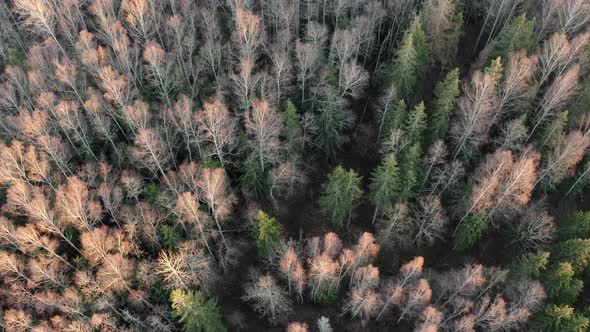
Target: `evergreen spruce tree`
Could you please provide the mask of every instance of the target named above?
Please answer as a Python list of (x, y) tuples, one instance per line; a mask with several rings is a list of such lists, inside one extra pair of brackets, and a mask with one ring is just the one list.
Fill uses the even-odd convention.
[(422, 20), (420, 16), (416, 16), (411, 26), (414, 47), (416, 51), (416, 66), (414, 72), (416, 76), (416, 84), (415, 86), (416, 92), (413, 97), (421, 97), (421, 84), (424, 80), (429, 61), (429, 56), (427, 40), (426, 35), (423, 29)]
[(243, 191), (247, 195), (251, 195), (257, 197), (264, 195), (268, 186), (266, 172), (261, 167), (256, 157), (250, 155), (243, 163), (241, 169), (242, 174), (239, 178), (239, 183)]
[(290, 156), (300, 151), (302, 146), (302, 135), (301, 122), (300, 124), (301, 117), (298, 112), (296, 107), (291, 100), (288, 100), (283, 114), (284, 129), (283, 134), (287, 152)]
[(439, 81), (434, 91), (434, 97), (432, 118), (430, 122), (430, 130), (429, 132), (430, 142), (433, 142), (437, 140), (444, 140), (447, 136), (449, 128), (450, 115), (456, 105), (458, 97), (460, 93), (459, 84), (459, 71), (457, 67), (449, 72), (443, 80)]
[(503, 68), (502, 59), (504, 58), (499, 57), (495, 57), (491, 62), (489, 66), (484, 69), (484, 73), (490, 75), (494, 80), (497, 86), (501, 81), (503, 72)]
[(459, 226), (455, 233), (454, 238), (454, 248), (457, 250), (466, 250), (472, 247), (481, 237), (483, 233), (487, 226), (486, 221), (486, 212), (479, 212), (479, 213), (468, 216)]
[(576, 313), (573, 307), (566, 305), (557, 306), (552, 304), (547, 306), (544, 312), (538, 315), (534, 325), (539, 331), (554, 332), (586, 332), (590, 324), (590, 319), (581, 314)]
[[(572, 113), (582, 113), (586, 111), (590, 106), (590, 76), (587, 75), (583, 80), (580, 85), (578, 95), (573, 102), (572, 109)], [(588, 59), (585, 60), (590, 63), (590, 46), (587, 46), (586, 55)]]
[(402, 181), (402, 185), (400, 193), (400, 201), (406, 201), (414, 197), (416, 193), (416, 186), (419, 182), (422, 168), (421, 157), (422, 152), (420, 143), (415, 143), (402, 152), (401, 175)]
[(409, 142), (416, 143), (422, 142), (423, 133), (426, 127), (426, 116), (424, 103), (420, 101), (407, 115), (404, 122), (404, 133)]
[(568, 261), (560, 264), (547, 276), (547, 280), (545, 286), (548, 296), (550, 302), (556, 304), (574, 304), (576, 301), (583, 288), (583, 284), (582, 280), (575, 278), (575, 273), (572, 266)]
[(319, 200), (320, 206), (324, 214), (328, 216), (332, 222), (338, 225), (349, 224), (353, 209), (358, 204), (363, 192), (361, 185), (362, 178), (355, 170), (346, 170), (341, 166), (337, 166), (331, 174), (329, 174), (327, 180), (322, 187), (322, 193)]
[(179, 322), (183, 324), (183, 330), (187, 332), (218, 332), (227, 331), (222, 322), (220, 311), (214, 299), (205, 299), (205, 296), (199, 291), (185, 291), (181, 289), (175, 289), (171, 294), (170, 299), (172, 310), (172, 317), (178, 318)]
[(421, 95), (419, 88), (424, 78), (426, 68), (428, 61), (428, 51), (426, 41), (426, 37), (422, 28), (420, 16), (416, 16), (408, 29), (405, 33), (401, 43), (397, 51), (392, 65), (391, 78), (397, 87), (401, 97), (411, 102)]
[(390, 134), (392, 129), (401, 128), (402, 126), (402, 122), (406, 115), (406, 102), (402, 99), (396, 103), (391, 105), (390, 109), (383, 113), (383, 117), (379, 133), (381, 137), (386, 137)]
[(540, 251), (538, 252), (524, 254), (514, 260), (510, 267), (510, 273), (512, 277), (519, 279), (539, 279), (546, 269), (549, 261), (549, 252)]
[(538, 145), (542, 147), (552, 146), (564, 133), (567, 129), (567, 126), (569, 117), (569, 113), (567, 110), (560, 113), (553, 119), (548, 121), (541, 125), (541, 129), (534, 136)]
[(565, 218), (560, 221), (559, 227), (557, 231), (557, 235), (560, 241), (564, 241), (571, 240), (577, 238), (590, 238), (590, 212), (585, 212), (579, 211), (570, 216)]
[(333, 158), (338, 148), (344, 141), (344, 131), (350, 127), (351, 123), (350, 115), (344, 106), (344, 100), (336, 93), (332, 87), (327, 87), (325, 94), (321, 97), (320, 106), (314, 117), (316, 128), (313, 142), (323, 153), (329, 159)]
[(268, 216), (264, 211), (258, 211), (256, 218), (257, 226), (257, 230), (256, 245), (260, 256), (265, 257), (271, 254), (272, 252), (281, 241), (282, 228), (281, 224), (278, 223), (276, 218)]
[(527, 19), (525, 13), (516, 18), (500, 32), (496, 40), (491, 56), (494, 58), (500, 57), (506, 60), (509, 53), (522, 50), (531, 51), (535, 45), (536, 37), (534, 30), (534, 24), (533, 20)]
[(393, 203), (399, 195), (401, 184), (400, 174), (397, 161), (394, 155), (389, 155), (383, 161), (381, 165), (376, 168), (371, 177), (369, 188), (369, 198), (371, 202), (375, 207), (372, 222), (375, 223), (378, 213), (389, 204)]
[(590, 256), (590, 239), (572, 239), (556, 244), (551, 252), (551, 262), (555, 265), (559, 263), (566, 262), (571, 263), (576, 274), (582, 273), (588, 265)]

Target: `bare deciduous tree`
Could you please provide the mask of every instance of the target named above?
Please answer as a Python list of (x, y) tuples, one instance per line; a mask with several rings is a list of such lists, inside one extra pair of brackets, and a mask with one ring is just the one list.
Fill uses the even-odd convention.
[(369, 76), (367, 72), (359, 65), (351, 61), (344, 64), (341, 71), (339, 78), (339, 87), (341, 92), (341, 96), (349, 95), (354, 98), (358, 97), (362, 91), (366, 86), (368, 82)]
[(301, 103), (304, 103), (309, 80), (314, 76), (315, 71), (319, 65), (319, 61), (321, 54), (320, 49), (314, 43), (302, 43), (301, 41), (297, 40), (295, 47), (297, 74), (297, 79), (300, 85)]
[(210, 258), (205, 257), (205, 254), (192, 243), (186, 242), (181, 244), (176, 252), (162, 251), (158, 259), (156, 273), (162, 275), (165, 284), (168, 289), (173, 289), (177, 288), (188, 289), (197, 288), (208, 294), (213, 280), (215, 276), (212, 267), (212, 263)]
[(419, 204), (413, 213), (413, 220), (416, 230), (413, 242), (419, 246), (428, 245), (433, 245), (436, 240), (443, 240), (446, 232), (446, 226), (448, 220), (439, 197), (435, 196), (433, 197), (426, 197), (419, 200)]
[(460, 154), (469, 155), (477, 148), (487, 140), (489, 130), (493, 124), (492, 121), (497, 113), (498, 99), (496, 91), (496, 83), (493, 77), (489, 74), (484, 74), (480, 72), (476, 72), (472, 77), (469, 83), (464, 86), (463, 91), (464, 95), (459, 100), (458, 104), (459, 108), (457, 122), (451, 127), (451, 133), (456, 145), (453, 160)]
[(100, 85), (104, 93), (105, 98), (115, 103), (118, 107), (123, 108), (129, 104), (136, 94), (136, 92), (130, 84), (127, 77), (118, 73), (109, 65), (100, 67), (98, 74), (100, 81)]
[(529, 135), (529, 139), (530, 139), (539, 125), (548, 118), (553, 116), (556, 112), (561, 110), (565, 106), (568, 101), (574, 94), (578, 85), (578, 78), (580, 69), (580, 65), (575, 65), (562, 75), (556, 78), (554, 82), (550, 86), (545, 93), (537, 111), (537, 114), (534, 114), (534, 124)]
[(228, 180), (224, 169), (220, 168), (206, 168), (203, 169), (197, 185), (201, 193), (201, 197), (207, 205), (211, 212), (218, 228), (219, 233), (223, 240), (225, 245), (227, 245), (221, 224), (231, 213), (236, 200), (236, 198), (230, 190)]
[(308, 327), (307, 323), (293, 322), (287, 326), (287, 332), (308, 332)]
[(256, 59), (256, 52), (258, 48), (264, 41), (264, 28), (262, 20), (258, 16), (247, 10), (238, 8), (235, 14), (235, 20), (236, 28), (234, 33), (235, 39), (238, 44), (240, 54), (246, 59), (253, 61)]
[(205, 147), (206, 153), (210, 156), (216, 156), (225, 168), (226, 158), (231, 153), (235, 146), (237, 140), (236, 135), (236, 121), (221, 100), (217, 99), (212, 102), (204, 102), (203, 109), (196, 114), (197, 121), (199, 122), (199, 134), (207, 145)]
[(466, 212), (455, 229), (455, 233), (461, 224), (470, 213), (475, 213), (488, 210), (494, 203), (493, 199), (505, 174), (511, 170), (513, 166), (513, 157), (511, 151), (499, 150), (487, 156), (486, 160), (482, 163), (474, 173), (472, 189), (468, 203), (469, 204)]
[(43, 287), (64, 288), (68, 286), (67, 271), (66, 265), (58, 259), (40, 256), (29, 261), (27, 265), (27, 268), (30, 273), (31, 280), (38, 286)]
[(192, 150), (193, 146), (197, 146), (198, 156), (202, 156), (201, 148), (199, 139), (197, 122), (195, 120), (195, 114), (193, 111), (193, 104), (191, 99), (185, 95), (180, 95), (177, 101), (172, 108), (167, 110), (170, 114), (169, 118), (177, 133), (183, 137), (183, 141), (186, 145), (186, 149), (189, 155), (189, 160), (193, 161)]
[(101, 265), (98, 269), (96, 274), (98, 283), (103, 291), (119, 292), (124, 291), (130, 292), (131, 282), (134, 269), (134, 261), (128, 258), (123, 257), (122, 253), (117, 253), (115, 254), (109, 254), (105, 256)]
[(247, 286), (243, 298), (244, 300), (252, 303), (254, 310), (273, 324), (279, 323), (287, 319), (288, 314), (292, 311), (292, 304), (287, 294), (276, 282), (272, 276), (268, 274), (261, 276)]
[(207, 248), (212, 257), (213, 253), (207, 241), (208, 237), (205, 232), (209, 230), (210, 224), (210, 220), (204, 212), (200, 210), (199, 197), (196, 195), (189, 192), (184, 192), (179, 195), (176, 202), (176, 212), (180, 218), (181, 225), (186, 229), (185, 223), (186, 224), (194, 225), (197, 229), (201, 237), (201, 240)]
[(400, 272), (396, 279), (391, 280), (384, 285), (384, 290), (382, 290), (383, 296), (383, 301), (381, 309), (376, 318), (379, 319), (383, 314), (388, 312), (392, 309), (391, 306), (399, 307), (404, 299), (404, 293), (408, 285), (416, 283), (422, 274), (424, 262), (424, 257), (419, 256), (400, 267)]
[(512, 108), (516, 107), (521, 100), (527, 97), (529, 93), (529, 88), (537, 68), (538, 56), (534, 55), (528, 56), (524, 50), (509, 54), (509, 58), (506, 67), (503, 81), (500, 86), (499, 112), (501, 112), (505, 107)]
[(161, 14), (160, 8), (157, 8), (160, 2), (151, 0), (123, 0), (120, 9), (127, 23), (130, 28), (130, 32), (135, 38), (137, 40), (144, 44), (148, 43), (157, 32), (160, 26), (159, 17)]
[(436, 308), (432, 306), (427, 306), (422, 312), (419, 317), (414, 332), (431, 332), (438, 331), (439, 325), (442, 321), (445, 315)]
[(67, 178), (67, 184), (59, 187), (56, 194), (56, 206), (59, 213), (64, 222), (72, 225), (81, 230), (86, 230), (90, 231), (100, 219), (103, 211), (100, 203), (93, 199), (93, 193), (89, 190), (88, 185), (75, 176)]
[(406, 316), (412, 317), (416, 317), (427, 306), (430, 301), (432, 295), (432, 291), (428, 282), (426, 279), (420, 279), (417, 283), (413, 285), (407, 290), (403, 301), (399, 306), (401, 313), (398, 319), (398, 323), (402, 321)]
[(300, 301), (304, 300), (303, 299), (303, 293), (306, 282), (306, 277), (305, 272), (303, 268), (302, 262), (299, 260), (298, 255), (293, 246), (287, 246), (281, 256), (279, 263), (279, 269), (282, 274), (286, 277), (288, 285), (289, 293), (290, 295), (293, 290), (299, 297)]
[(233, 92), (238, 99), (240, 108), (244, 111), (249, 111), (252, 105), (257, 87), (258, 87), (261, 79), (261, 75), (253, 73), (255, 61), (245, 58), (239, 60), (239, 70), (236, 74), (230, 75), (234, 86)]
[(488, 296), (486, 295), (477, 303), (474, 309), (475, 319), (475, 324), (480, 327), (492, 331), (498, 331), (504, 329), (507, 322), (506, 315), (506, 302), (502, 297), (496, 296), (493, 300)]
[(290, 161), (286, 161), (279, 164), (271, 170), (269, 174), (270, 182), (269, 195), (276, 210), (279, 208), (278, 201), (279, 198), (286, 198), (292, 195), (300, 185), (304, 184), (306, 180), (305, 176), (300, 168), (301, 166)]
[(411, 244), (411, 234), (413, 227), (413, 222), (408, 212), (408, 207), (404, 204), (399, 203), (384, 209), (383, 217), (377, 220), (377, 237), (378, 241), (382, 247), (390, 250), (401, 247), (404, 248)]
[(25, 331), (33, 328), (33, 318), (31, 314), (22, 310), (14, 309), (9, 309), (4, 312), (4, 322), (8, 330), (15, 331)]
[[(175, 68), (173, 60), (157, 42), (151, 41), (147, 43), (143, 52), (143, 58), (146, 63), (147, 76), (151, 81), (150, 83), (159, 90), (160, 95), (166, 103), (168, 107), (172, 107), (171, 96), (175, 87), (174, 85), (176, 80), (175, 73)], [(146, 0), (130, 0), (133, 1), (148, 1)]]
[(173, 157), (164, 143), (158, 132), (150, 128), (145, 128), (147, 129), (140, 128), (137, 133), (134, 139), (134, 145), (131, 151), (132, 157), (144, 168), (150, 171), (155, 175), (160, 174), (165, 177), (165, 169), (167, 169)]
[(450, 304), (458, 297), (469, 297), (478, 294), (485, 284), (486, 280), (484, 274), (485, 270), (482, 265), (477, 264), (475, 265), (466, 265), (462, 268), (451, 270), (439, 276), (436, 281), (436, 292), (438, 295), (437, 304), (444, 300), (440, 305), (441, 309)]
[(353, 318), (358, 317), (360, 318), (363, 324), (370, 319), (376, 315), (381, 304), (381, 299), (379, 293), (372, 289), (362, 290), (356, 287), (351, 290), (350, 298), (345, 304), (344, 309), (343, 307), (344, 312), (349, 312)]
[(539, 177), (536, 184), (541, 183), (550, 186), (554, 186), (558, 184), (568, 176), (573, 174), (575, 168), (582, 159), (587, 148), (590, 144), (590, 138), (579, 131), (575, 130), (559, 138), (558, 141), (548, 154), (546, 159), (540, 168)]
[(91, 231), (82, 233), (80, 240), (82, 247), (82, 252), (85, 258), (89, 261), (91, 265), (96, 266), (104, 262), (111, 253), (119, 253), (122, 255), (127, 255), (133, 252), (134, 250), (132, 243), (127, 240), (123, 231), (116, 228), (105, 226), (95, 228)]
[(547, 212), (545, 204), (543, 201), (538, 201), (530, 204), (516, 223), (511, 227), (513, 231), (512, 236), (513, 238), (512, 243), (522, 249), (531, 251), (540, 250), (547, 247), (551, 242), (554, 237), (556, 226), (551, 215)]
[(458, 43), (460, 35), (460, 31), (457, 26), (455, 15), (455, 2), (452, 0), (430, 0), (425, 3), (424, 9), (424, 21), (425, 31), (432, 54), (435, 59), (444, 66), (448, 66), (452, 64), (457, 54)]
[(246, 130), (252, 141), (253, 152), (260, 164), (260, 167), (263, 171), (269, 165), (273, 165), (279, 160), (281, 149), (279, 137), (283, 126), (282, 118), (280, 114), (270, 106), (267, 101), (256, 99), (253, 103), (252, 111), (246, 113), (245, 120)]
[(507, 173), (500, 182), (494, 202), (487, 214), (487, 219), (499, 218), (508, 218), (519, 212), (521, 208), (525, 206), (529, 203), (537, 178), (537, 169), (540, 157), (539, 153), (533, 150), (526, 150), (519, 159), (514, 161)]

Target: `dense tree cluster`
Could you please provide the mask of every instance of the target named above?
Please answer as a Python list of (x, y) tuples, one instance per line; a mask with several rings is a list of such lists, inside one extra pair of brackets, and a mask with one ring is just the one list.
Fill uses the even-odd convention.
[(586, 0), (395, 0), (373, 1), (331, 0), (0, 0), (0, 327), (3, 331), (208, 331), (285, 329), (290, 332), (379, 330), (448, 331), (585, 331), (590, 329), (590, 304), (587, 299), (590, 258), (590, 212), (578, 211), (590, 182), (590, 3)]

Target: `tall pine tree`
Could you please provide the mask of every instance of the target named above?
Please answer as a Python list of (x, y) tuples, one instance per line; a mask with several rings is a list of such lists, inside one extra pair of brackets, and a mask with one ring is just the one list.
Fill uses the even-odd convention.
[(527, 19), (525, 14), (523, 14), (513, 19), (513, 21), (502, 30), (496, 39), (493, 50), (491, 54), (492, 59), (499, 57), (503, 59), (507, 59), (509, 53), (522, 50), (531, 51), (535, 45), (536, 39), (536, 35), (534, 31), (534, 21)]
[(219, 308), (214, 299), (205, 299), (205, 296), (199, 291), (185, 291), (181, 289), (176, 289), (171, 293), (170, 300), (172, 308), (172, 317), (178, 318), (179, 322), (183, 324), (183, 330), (187, 332), (197, 332), (201, 331), (210, 332), (220, 332), (227, 331), (223, 324)]
[(421, 97), (420, 86), (423, 81), (428, 61), (428, 53), (426, 41), (426, 37), (422, 28), (420, 16), (416, 16), (408, 29), (405, 33), (401, 43), (397, 51), (392, 65), (391, 78), (397, 87), (401, 97), (411, 102)]
[(457, 250), (466, 250), (472, 247), (481, 237), (483, 233), (487, 226), (486, 221), (486, 212), (480, 212), (473, 215), (468, 216), (458, 227), (454, 235), (454, 248)]
[(400, 174), (397, 161), (394, 155), (388, 155), (381, 165), (373, 172), (369, 186), (369, 198), (371, 202), (375, 207), (372, 221), (374, 224), (378, 214), (383, 208), (392, 203), (398, 198), (401, 184)]
[(282, 230), (282, 226), (277, 222), (276, 218), (268, 216), (264, 211), (260, 211), (257, 213), (256, 220), (257, 224), (256, 245), (260, 256), (265, 257), (272, 253), (279, 243), (281, 239)]
[(319, 201), (321, 209), (325, 215), (329, 216), (332, 222), (338, 225), (349, 224), (353, 208), (358, 204), (363, 192), (361, 185), (362, 178), (355, 170), (346, 170), (341, 166), (337, 166), (331, 174), (329, 174), (327, 180), (322, 187), (322, 193)]
[(437, 140), (444, 140), (447, 136), (449, 128), (450, 115), (456, 105), (458, 97), (460, 93), (459, 84), (459, 71), (457, 67), (449, 72), (443, 80), (438, 82), (435, 88), (434, 93), (433, 110), (432, 117), (430, 122), (429, 131), (430, 142), (434, 142)]

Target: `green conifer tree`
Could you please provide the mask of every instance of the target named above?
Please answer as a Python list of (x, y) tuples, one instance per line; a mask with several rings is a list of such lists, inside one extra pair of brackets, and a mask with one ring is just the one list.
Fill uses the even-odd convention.
[(421, 95), (419, 88), (424, 78), (426, 68), (428, 61), (428, 51), (426, 41), (426, 37), (423, 30), (420, 17), (416, 16), (408, 29), (405, 33), (401, 43), (397, 51), (392, 65), (391, 78), (397, 87), (401, 97), (409, 101), (412, 101)]
[(345, 170), (342, 166), (338, 166), (334, 170), (328, 177), (327, 181), (322, 185), (322, 192), (319, 200), (320, 206), (324, 214), (328, 216), (332, 222), (338, 225), (349, 224), (353, 209), (358, 204), (363, 192), (361, 185), (362, 178), (355, 170)]
[(426, 127), (426, 116), (424, 103), (420, 101), (407, 115), (404, 122), (404, 134), (407, 138), (409, 142), (416, 143), (422, 142), (424, 131)]
[(588, 265), (590, 254), (590, 239), (572, 239), (556, 244), (551, 252), (551, 261), (553, 265), (557, 265), (558, 263), (567, 262), (571, 263), (576, 274), (581, 273), (585, 270)]
[(433, 113), (431, 121), (429, 134), (431, 143), (437, 140), (444, 140), (447, 136), (449, 128), (450, 115), (455, 107), (460, 92), (459, 85), (459, 71), (457, 67), (449, 72), (443, 80), (439, 81), (434, 91)]
[(268, 187), (266, 172), (261, 168), (260, 164), (255, 156), (249, 156), (243, 163), (241, 169), (242, 173), (238, 180), (241, 187), (244, 192), (249, 195), (256, 196), (254, 197), (262, 196), (266, 191), (267, 185)]
[(459, 226), (454, 236), (454, 248), (457, 250), (466, 250), (472, 247), (481, 237), (487, 226), (486, 221), (486, 212), (479, 212), (479, 213), (468, 216)]
[(590, 324), (590, 320), (589, 318), (575, 312), (574, 308), (568, 305), (557, 306), (552, 304), (547, 306), (544, 312), (537, 316), (537, 318), (534, 324), (535, 330), (550, 332), (586, 332)]
[(511, 20), (513, 21), (508, 25), (498, 34), (491, 56), (493, 58), (501, 57), (502, 59), (506, 59), (509, 53), (521, 50), (531, 51), (535, 45), (536, 38), (536, 34), (534, 31), (534, 24), (533, 20), (527, 19), (525, 13)]
[(590, 212), (578, 211), (570, 216), (565, 218), (561, 220), (557, 232), (558, 237), (560, 241), (564, 241), (571, 240), (577, 238), (590, 238)]
[(491, 62), (489, 66), (484, 69), (484, 73), (489, 75), (493, 78), (497, 85), (501, 82), (503, 71), (502, 57), (495, 57)]
[(390, 134), (392, 129), (401, 128), (403, 119), (406, 115), (406, 102), (402, 99), (396, 103), (391, 105), (390, 109), (382, 114), (383, 118), (380, 125), (379, 132), (379, 137), (385, 137)]
[(282, 231), (282, 226), (278, 222), (276, 218), (268, 216), (265, 212), (259, 211), (256, 217), (257, 227), (257, 231), (256, 244), (258, 251), (259, 255), (265, 257), (272, 253), (272, 252), (281, 241)]
[(547, 121), (541, 125), (541, 128), (535, 136), (537, 144), (542, 147), (552, 146), (563, 134), (566, 131), (569, 117), (569, 113), (567, 110), (558, 114), (554, 119)]
[(422, 168), (421, 161), (421, 154), (422, 152), (420, 143), (415, 143), (402, 152), (401, 175), (402, 181), (402, 185), (400, 193), (400, 201), (406, 201), (414, 197), (416, 193), (416, 186), (419, 182)]
[(371, 176), (369, 187), (369, 198), (371, 202), (375, 207), (372, 221), (374, 224), (378, 214), (385, 206), (394, 202), (399, 195), (401, 184), (400, 174), (397, 161), (394, 155), (388, 155), (379, 167), (378, 166)]
[(519, 279), (539, 279), (546, 269), (549, 261), (549, 252), (540, 251), (539, 252), (529, 253), (520, 256), (514, 260), (510, 267), (510, 273), (512, 277)]
[(283, 114), (284, 129), (283, 132), (284, 139), (287, 152), (290, 155), (300, 152), (302, 145), (302, 135), (301, 122), (300, 124), (301, 117), (298, 112), (296, 107), (291, 100), (288, 100)]
[(429, 61), (429, 52), (426, 35), (423, 29), (422, 20), (420, 16), (416, 16), (411, 26), (414, 47), (416, 51), (416, 59), (417, 59), (415, 68), (416, 82), (417, 83), (415, 87), (417, 91), (414, 95), (416, 97), (421, 97), (421, 84), (424, 80)]
[(323, 97), (321, 97), (319, 110), (314, 115), (314, 120), (316, 128), (313, 142), (323, 153), (328, 159), (333, 158), (338, 148), (344, 142), (344, 131), (350, 127), (351, 123), (351, 119), (348, 112), (345, 108), (343, 99), (337, 94), (333, 88), (328, 87)]
[(175, 289), (170, 296), (170, 300), (172, 308), (172, 317), (178, 318), (179, 322), (183, 324), (183, 330), (186, 332), (220, 332), (227, 331), (223, 324), (219, 308), (214, 299), (205, 299), (205, 296), (199, 291), (185, 291), (181, 289)]
[(555, 270), (551, 271), (547, 277), (547, 280), (545, 284), (545, 288), (548, 294), (549, 302), (557, 304), (574, 304), (576, 301), (583, 288), (583, 284), (582, 280), (575, 278), (575, 273), (572, 266), (569, 262), (565, 262), (559, 264)]

